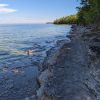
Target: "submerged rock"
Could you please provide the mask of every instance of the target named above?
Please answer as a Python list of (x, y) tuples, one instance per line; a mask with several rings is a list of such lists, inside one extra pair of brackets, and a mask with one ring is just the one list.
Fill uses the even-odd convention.
[(0, 55), (9, 55), (10, 52), (6, 51), (0, 51)]

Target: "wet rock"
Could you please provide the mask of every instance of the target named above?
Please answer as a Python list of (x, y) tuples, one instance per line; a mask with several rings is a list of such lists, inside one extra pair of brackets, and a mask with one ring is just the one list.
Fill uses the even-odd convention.
[(2, 87), (7, 90), (8, 90), (14, 87), (14, 85), (13, 80), (9, 79), (4, 81), (6, 82), (4, 83), (3, 83)]
[(48, 70), (44, 70), (41, 74), (38, 79), (38, 81), (40, 85), (40, 87), (38, 91), (37, 90), (37, 95), (39, 100), (41, 99), (44, 93), (45, 84), (47, 83), (48, 79), (48, 78), (52, 76), (52, 73), (47, 69)]
[(44, 84), (46, 82), (48, 78), (51, 74), (51, 72), (47, 69), (48, 70), (43, 71), (39, 77), (38, 80), (40, 84)]
[(26, 97), (25, 100), (30, 100), (30, 98), (28, 97)]
[(56, 44), (59, 48), (60, 47), (66, 43), (70, 42), (69, 41), (68, 39), (64, 39), (62, 40), (58, 40)]
[(100, 47), (98, 46), (91, 46), (90, 48), (94, 53), (95, 51), (97, 55), (100, 55)]
[(96, 37), (92, 40), (95, 42), (100, 42), (100, 38), (98, 37)]
[[(98, 46), (99, 48), (99, 39), (92, 40), (95, 39), (93, 38), (99, 33), (97, 32), (93, 31), (91, 35), (91, 32), (92, 28), (90, 27), (85, 27), (85, 28), (82, 26), (76, 27), (78, 26), (73, 26), (74, 29), (72, 31), (71, 36), (68, 37), (72, 40), (71, 41), (70, 43), (65, 43), (63, 44), (64, 41), (58, 41), (58, 46), (61, 46), (57, 48), (52, 48), (51, 50), (47, 52), (47, 57), (43, 65), (44, 69), (52, 69), (52, 77), (48, 79), (49, 78), (44, 78), (47, 80), (45, 85), (41, 86), (41, 88), (38, 93), (41, 95), (39, 100), (100, 100), (100, 86), (97, 84), (100, 84), (100, 75), (96, 73), (100, 68), (100, 61), (98, 57), (91, 52), (100, 52)], [(96, 56), (93, 58), (96, 60), (91, 60), (91, 57), (88, 55), (91, 54), (92, 56)], [(41, 81), (42, 84), (42, 82), (45, 83), (45, 81)], [(86, 41), (83, 40), (86, 39)], [(59, 45), (62, 44), (64, 45)], [(41, 92), (42, 89), (42, 94)], [(95, 34), (96, 32), (97, 34)], [(97, 60), (98, 58), (98, 62)], [(41, 80), (41, 78), (39, 79)], [(78, 91), (80, 92), (77, 92)]]

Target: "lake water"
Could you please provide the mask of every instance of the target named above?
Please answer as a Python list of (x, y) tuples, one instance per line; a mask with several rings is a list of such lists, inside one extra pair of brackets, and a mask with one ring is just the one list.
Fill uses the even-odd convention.
[(55, 45), (56, 41), (64, 39), (68, 33), (70, 29), (70, 26), (66, 25), (61, 25), (43, 24), (25, 24), (21, 25), (0, 25), (0, 100), (25, 100), (27, 99), (23, 99), (31, 96), (36, 95), (36, 91), (38, 90), (39, 86), (37, 82), (37, 77), (38, 77), (40, 73), (41, 63), (44, 59), (46, 55), (46, 51)]
[(23, 24), (19, 25), (0, 25), (0, 62), (4, 64), (5, 63), (9, 62), (11, 60), (12, 62), (15, 58), (16, 59), (27, 56), (27, 51), (30, 50), (32, 51), (30, 51), (32, 55), (38, 52), (38, 53), (42, 51), (44, 51), (48, 49), (53, 46), (53, 45), (57, 39), (60, 39), (66, 36), (67, 32), (69, 32), (70, 28), (70, 26), (66, 25), (60, 25), (44, 24)]

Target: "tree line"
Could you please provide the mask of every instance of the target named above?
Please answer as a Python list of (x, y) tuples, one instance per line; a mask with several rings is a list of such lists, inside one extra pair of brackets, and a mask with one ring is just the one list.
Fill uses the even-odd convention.
[(100, 0), (81, 0), (81, 7), (78, 7), (78, 22), (81, 24), (87, 25), (88, 24), (96, 24), (94, 23), (99, 24), (100, 22)]
[(96, 24), (100, 26), (100, 0), (80, 0), (80, 7), (77, 7), (78, 11), (79, 12), (75, 15), (68, 16), (57, 19), (54, 21), (54, 24), (75, 24), (73, 23), (86, 25), (91, 24)]
[(77, 15), (69, 15), (71, 16), (66, 16), (55, 20), (54, 23), (55, 24), (73, 24), (77, 23)]

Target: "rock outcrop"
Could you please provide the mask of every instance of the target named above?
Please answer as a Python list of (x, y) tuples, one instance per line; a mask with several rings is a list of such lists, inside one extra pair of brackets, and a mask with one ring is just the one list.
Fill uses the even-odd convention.
[(100, 100), (100, 37), (100, 33), (98, 30), (94, 30), (95, 28), (94, 26), (86, 27), (78, 26), (74, 25), (71, 31), (69, 36), (68, 34), (68, 39), (69, 37), (71, 41), (69, 42), (64, 42), (66, 41), (60, 42), (58, 43), (57, 47), (53, 48), (47, 52), (47, 56), (43, 64), (43, 68), (42, 66), (43, 71), (41, 74), (41, 76), (39, 78), (40, 88), (37, 92), (38, 100)]

